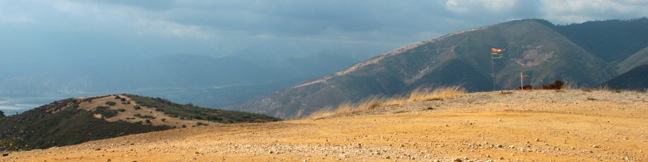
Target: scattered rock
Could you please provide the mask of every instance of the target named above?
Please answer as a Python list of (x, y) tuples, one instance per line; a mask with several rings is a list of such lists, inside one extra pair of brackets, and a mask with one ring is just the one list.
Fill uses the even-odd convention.
[(3, 153), (2, 156), (5, 157), (9, 155), (8, 153)]
[(593, 148), (599, 148), (601, 146), (596, 145), (592, 145)]

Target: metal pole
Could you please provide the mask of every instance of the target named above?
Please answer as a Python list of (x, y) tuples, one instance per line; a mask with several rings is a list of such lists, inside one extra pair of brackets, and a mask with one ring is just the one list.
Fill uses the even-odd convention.
[(524, 75), (522, 70), (520, 73), (520, 89), (524, 90)]
[(496, 89), (496, 77), (494, 69), (494, 59), (491, 55), (491, 73), (493, 81), (492, 84), (492, 90), (495, 91)]

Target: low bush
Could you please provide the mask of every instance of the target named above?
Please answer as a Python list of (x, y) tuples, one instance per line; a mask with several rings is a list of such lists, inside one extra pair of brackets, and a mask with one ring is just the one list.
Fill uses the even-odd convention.
[(542, 89), (549, 90), (557, 90), (564, 89), (562, 88), (566, 85), (565, 84), (564, 82), (560, 80), (557, 80), (553, 82), (554, 83), (544, 85), (543, 84)]
[(118, 115), (119, 111), (117, 110), (112, 110), (108, 107), (104, 106), (98, 106), (100, 107), (96, 107), (96, 112), (102, 115), (102, 117), (106, 118), (110, 118)]
[(111, 106), (115, 106), (116, 104), (116, 103), (112, 101), (108, 101), (104, 104)]

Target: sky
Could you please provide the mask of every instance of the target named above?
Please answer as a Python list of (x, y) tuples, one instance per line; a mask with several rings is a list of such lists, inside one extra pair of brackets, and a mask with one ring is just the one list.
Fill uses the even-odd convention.
[(455, 31), (517, 19), (540, 18), (559, 24), (577, 23), (590, 20), (627, 19), (648, 16), (648, 0), (405, 0), (231, 0), (46, 0), (0, 0), (0, 60), (16, 62), (27, 60), (38, 60), (49, 61), (63, 58), (78, 57), (83, 58), (118, 56), (143, 57), (173, 54), (191, 54), (217, 56), (282, 57), (314, 54), (323, 51), (331, 51), (343, 53), (371, 55), (416, 41), (430, 39)]

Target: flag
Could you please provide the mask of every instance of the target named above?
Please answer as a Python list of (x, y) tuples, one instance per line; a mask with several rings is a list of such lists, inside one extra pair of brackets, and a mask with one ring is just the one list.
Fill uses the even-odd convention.
[(504, 50), (505, 49), (497, 48), (491, 48), (491, 56), (494, 58), (501, 58), (503, 54), (502, 54)]

